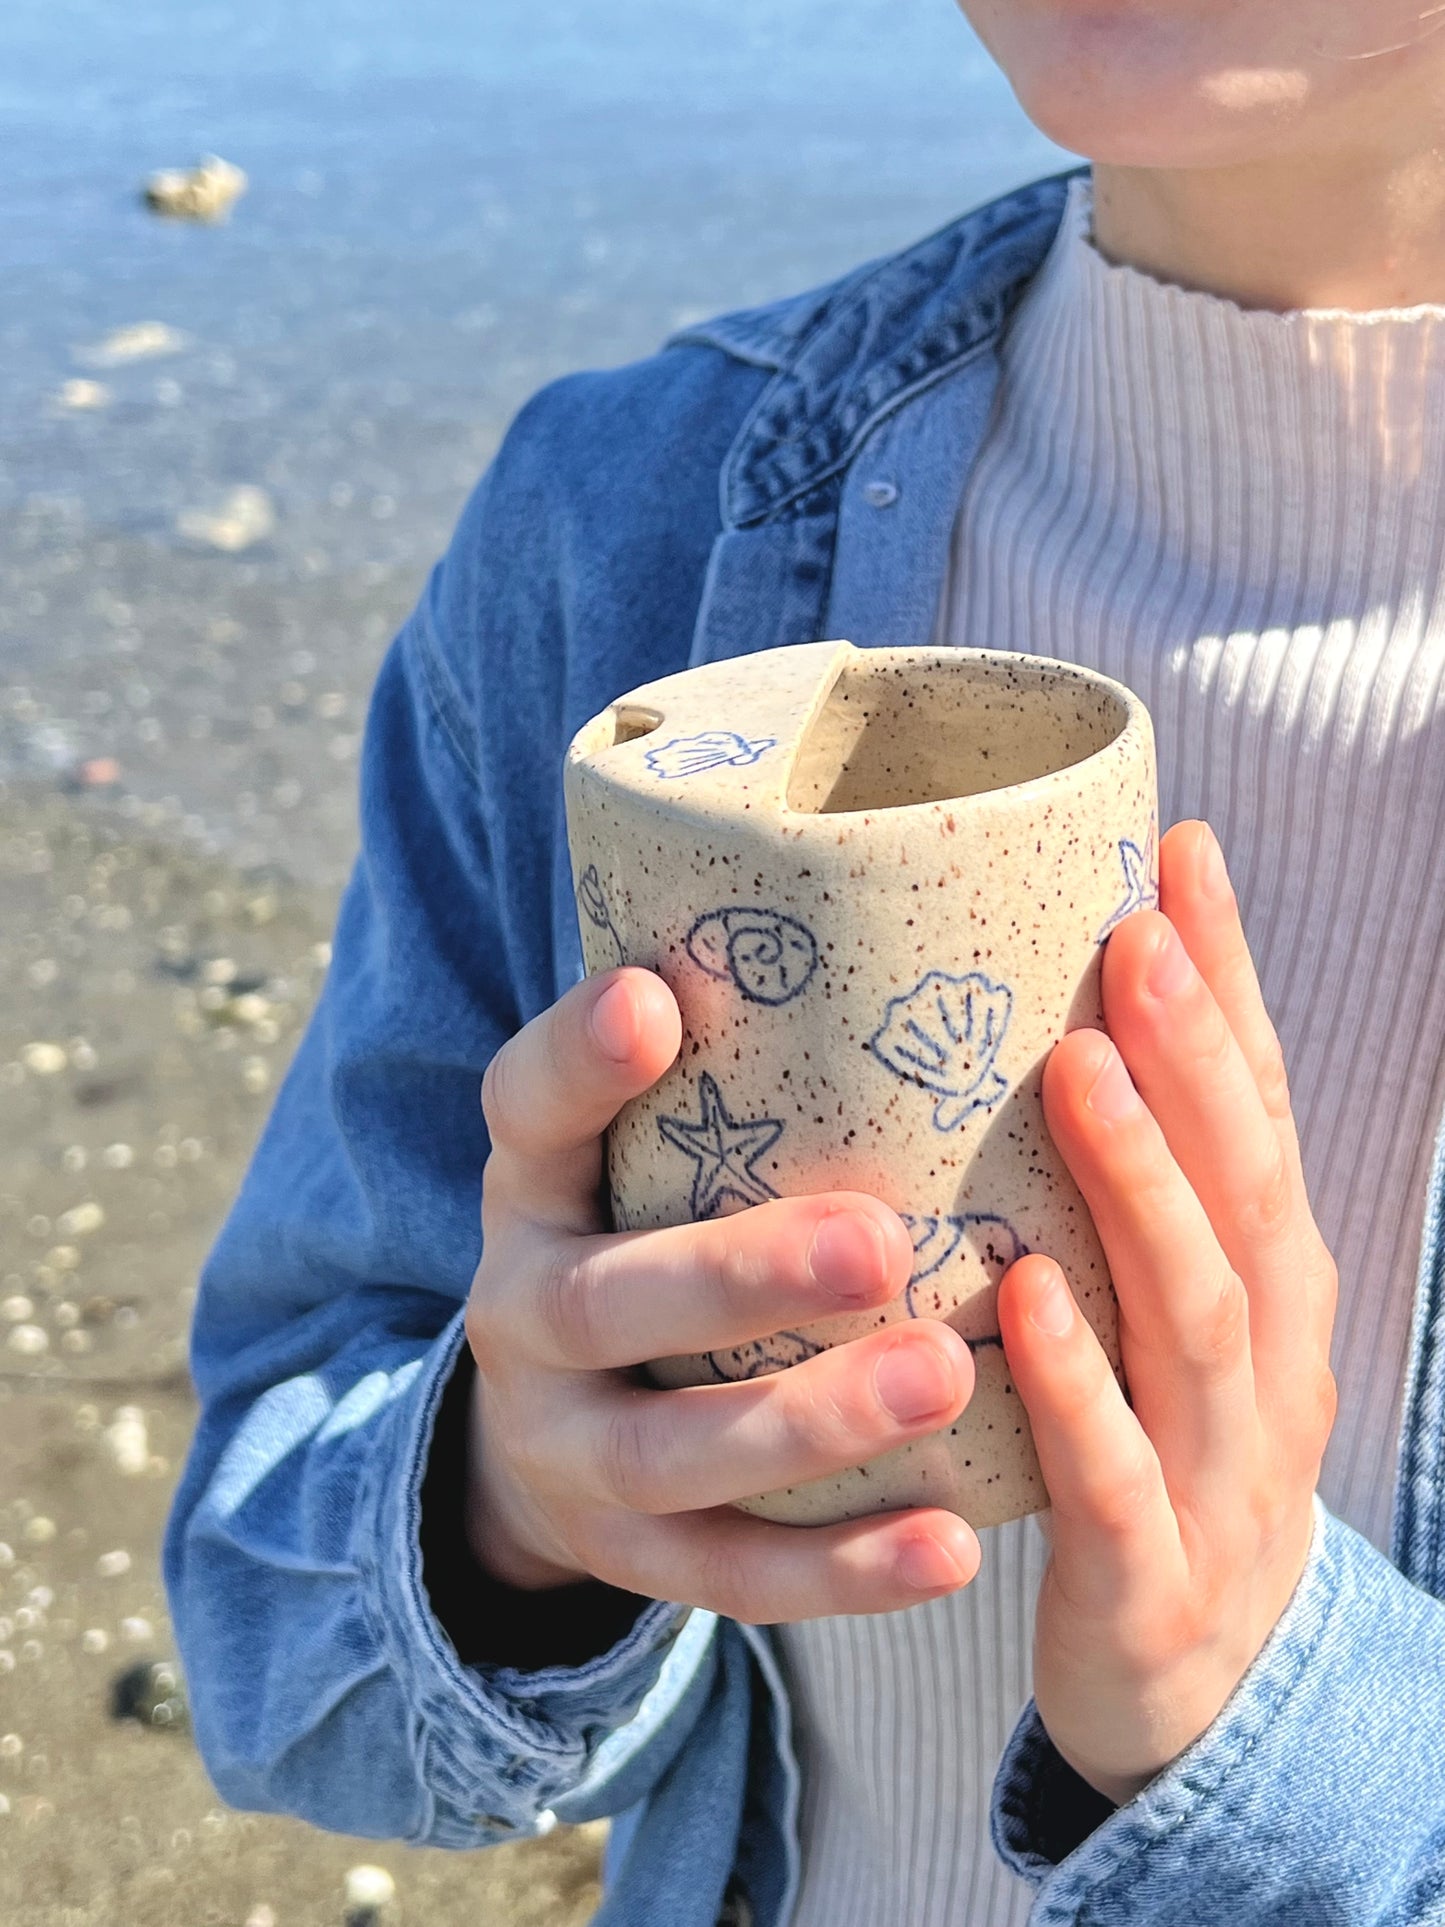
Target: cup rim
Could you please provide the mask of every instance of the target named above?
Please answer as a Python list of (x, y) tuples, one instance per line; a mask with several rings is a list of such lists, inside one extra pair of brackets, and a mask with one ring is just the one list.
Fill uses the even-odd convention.
[[(795, 825), (812, 821), (841, 824), (865, 822), (887, 815), (944, 808), (978, 811), (1001, 799), (1011, 805), (1043, 795), (1051, 787), (1078, 786), (1081, 772), (1105, 758), (1123, 759), (1152, 739), (1152, 723), (1142, 698), (1126, 685), (1098, 670), (1060, 659), (1024, 652), (945, 644), (860, 646), (842, 642), (817, 690), (806, 721), (789, 753), (779, 804), (781, 814)], [(1123, 712), (1121, 725), (1103, 744), (1079, 758), (1021, 780), (949, 797), (932, 797), (913, 803), (875, 805), (853, 810), (794, 809), (788, 800), (798, 759), (841, 677), (861, 659), (903, 658), (915, 663), (985, 668), (1003, 665), (1042, 676), (1053, 675), (1111, 696)]]

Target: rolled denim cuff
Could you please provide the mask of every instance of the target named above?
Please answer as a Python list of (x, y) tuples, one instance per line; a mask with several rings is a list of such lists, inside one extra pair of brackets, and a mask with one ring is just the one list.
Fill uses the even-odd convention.
[[(425, 1837), (435, 1845), (470, 1846), (550, 1829), (553, 1806), (590, 1780), (602, 1745), (628, 1725), (659, 1681), (665, 1661), (690, 1617), (689, 1609), (662, 1601), (645, 1607), (626, 1636), (610, 1649), (576, 1668), (552, 1667), (524, 1673), (511, 1668), (463, 1665), (432, 1610), (423, 1581), (420, 1536), (421, 1490), (436, 1413), (464, 1342), (463, 1314), (457, 1313), (393, 1400), (389, 1429), (380, 1433), (368, 1462), (369, 1491), (359, 1512), (373, 1538), (360, 1550), (360, 1574), (368, 1623), (413, 1719), (412, 1744), (434, 1811)], [(682, 1703), (691, 1675), (707, 1657), (708, 1641), (693, 1639), (690, 1670), (672, 1668), (672, 1701)], [(653, 1696), (642, 1746), (669, 1712)], [(625, 1741), (608, 1749), (618, 1769), (630, 1756)]]
[(1131, 1800), (1073, 1842), (1060, 1824), (1057, 1802), (1070, 1774), (1030, 1702), (1007, 1747), (995, 1781), (991, 1818), (994, 1846), (1009, 1868), (1039, 1889), (1030, 1927), (1102, 1921), (1145, 1927), (1250, 1927), (1307, 1927), (1424, 1918), (1400, 1906), (1404, 1893), (1445, 1892), (1445, 1832), (1440, 1823), (1440, 1787), (1445, 1784), (1445, 1607), (1411, 1583), (1369, 1543), (1327, 1511), (1316, 1495), (1314, 1532), (1303, 1578), (1256, 1660), (1207, 1731)]

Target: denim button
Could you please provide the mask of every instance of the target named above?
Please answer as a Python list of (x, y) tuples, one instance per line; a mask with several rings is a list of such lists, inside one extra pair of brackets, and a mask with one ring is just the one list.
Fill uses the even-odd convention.
[(876, 478), (865, 485), (863, 491), (864, 499), (869, 505), (879, 509), (891, 506), (898, 500), (899, 491), (896, 485), (890, 481)]

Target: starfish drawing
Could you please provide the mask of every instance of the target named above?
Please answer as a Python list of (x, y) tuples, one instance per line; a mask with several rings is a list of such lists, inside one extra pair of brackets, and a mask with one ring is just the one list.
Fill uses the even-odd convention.
[(1157, 907), (1159, 899), (1158, 887), (1154, 877), (1157, 829), (1155, 820), (1151, 817), (1148, 835), (1143, 850), (1131, 839), (1120, 839), (1118, 844), (1126, 888), (1125, 899), (1100, 929), (1095, 942), (1102, 943), (1123, 918), (1141, 909)]
[(696, 1162), (691, 1201), (694, 1219), (717, 1217), (729, 1199), (747, 1207), (779, 1196), (752, 1168), (755, 1162), (774, 1145), (784, 1129), (781, 1120), (740, 1121), (729, 1115), (716, 1080), (706, 1072), (699, 1077), (701, 1121), (668, 1116), (658, 1117), (658, 1128), (662, 1138)]

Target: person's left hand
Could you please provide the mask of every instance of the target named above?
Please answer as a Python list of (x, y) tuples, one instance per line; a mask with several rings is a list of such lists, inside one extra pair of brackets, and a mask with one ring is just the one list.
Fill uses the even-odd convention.
[(1337, 1403), (1328, 1361), (1338, 1277), (1308, 1205), (1281, 1050), (1266, 1012), (1217, 840), (1203, 822), (1184, 822), (1160, 840), (1160, 911), (1139, 911), (1121, 922), (1104, 947), (1102, 992), (1111, 1041), (1093, 1028), (1070, 1032), (1049, 1055), (1043, 1085), (1046, 1122), (1098, 1225), (1119, 1302), (1121, 1349), (1132, 1409), (1055, 1261), (1040, 1253), (1016, 1261), (1000, 1283), (999, 1320), (1013, 1377), (1028, 1412), (1051, 1504), (1051, 1556), (1037, 1603), (1033, 1689), (1041, 1722), (1066, 1763), (1116, 1805), (1130, 1799), (1211, 1725), (1273, 1630), (1304, 1570), (1312, 1533), (1312, 1499)]

